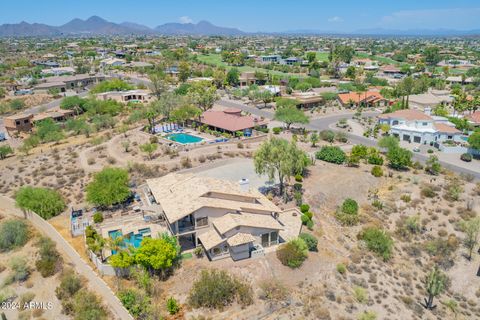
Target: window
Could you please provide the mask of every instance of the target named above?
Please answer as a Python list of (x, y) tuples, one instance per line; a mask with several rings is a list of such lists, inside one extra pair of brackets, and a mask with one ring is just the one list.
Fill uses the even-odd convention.
[(270, 234), (270, 240), (271, 244), (275, 244), (278, 243), (278, 232), (276, 231), (272, 232)]
[(447, 139), (453, 139), (453, 136), (447, 136)]
[(204, 217), (200, 218), (197, 218), (196, 221), (196, 226), (198, 227), (207, 226), (208, 224), (208, 217)]
[(267, 233), (266, 233), (261, 235), (261, 242), (263, 247), (268, 247), (270, 245), (269, 240), (269, 235), (271, 234)]
[(429, 124), (427, 122), (423, 122), (422, 124), (423, 126), (427, 126)]
[(15, 123), (17, 124), (15, 125), (20, 125), (20, 121), (17, 120)]
[(27, 120), (24, 120), (25, 125), (26, 124), (29, 123), (29, 122), (28, 118)]

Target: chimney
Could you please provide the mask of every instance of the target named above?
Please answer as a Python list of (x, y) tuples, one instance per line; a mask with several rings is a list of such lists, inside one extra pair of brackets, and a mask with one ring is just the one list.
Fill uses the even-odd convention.
[(243, 179), (239, 180), (239, 183), (241, 191), (246, 192), (250, 191), (249, 190), (249, 180), (246, 178), (241, 178)]

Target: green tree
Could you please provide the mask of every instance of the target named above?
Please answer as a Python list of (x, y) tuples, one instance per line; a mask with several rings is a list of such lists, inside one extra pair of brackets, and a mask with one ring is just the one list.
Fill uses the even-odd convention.
[(181, 82), (185, 82), (190, 76), (191, 72), (191, 69), (189, 63), (186, 61), (181, 61), (178, 68), (179, 72), (178, 77)]
[(239, 72), (237, 68), (231, 68), (227, 73), (226, 78), (226, 82), (231, 86), (237, 86), (239, 83), (239, 76), (240, 76)]
[(388, 150), (394, 147), (398, 147), (399, 145), (399, 140), (397, 137), (393, 136), (385, 136), (387, 137), (383, 137), (378, 141), (378, 145), (380, 148), (384, 148)]
[(114, 79), (103, 81), (98, 84), (89, 91), (92, 93), (100, 93), (112, 91), (123, 91), (130, 90), (134, 89), (134, 86), (120, 79), (114, 78)]
[(6, 158), (9, 154), (13, 154), (13, 149), (8, 145), (3, 145), (1, 146), (0, 147), (0, 160), (2, 160)]
[(60, 140), (64, 138), (64, 134), (60, 126), (51, 119), (50, 118), (38, 122), (35, 126), (36, 126), (36, 136), (43, 142), (55, 142)]
[[(309, 118), (300, 110), (294, 105), (287, 105), (278, 107), (278, 101), (277, 103), (277, 108), (275, 112), (274, 119), (285, 123), (287, 128), (290, 129), (290, 126), (295, 123), (304, 124), (309, 124)], [(286, 99), (289, 100), (291, 99)], [(295, 100), (290, 100), (293, 101)]]
[(111, 266), (115, 268), (115, 271), (116, 275), (120, 275), (120, 270), (129, 268), (134, 264), (135, 260), (133, 256), (126, 250), (118, 250), (117, 252), (108, 258), (108, 261)]
[(460, 225), (462, 230), (465, 234), (465, 236), (464, 243), (467, 248), (469, 252), (468, 259), (471, 260), (473, 251), (474, 249), (478, 244), (478, 240), (480, 233), (480, 219), (479, 217), (475, 217), (468, 220), (462, 221)]
[(155, 152), (158, 148), (158, 144), (156, 143), (146, 143), (139, 146), (139, 147), (141, 151), (147, 153), (150, 160), (152, 160), (152, 157)]
[(44, 219), (48, 219), (61, 213), (66, 207), (64, 200), (58, 192), (54, 190), (45, 188), (26, 186), (22, 186), (15, 194), (15, 198), (16, 206), (24, 210), (29, 210), (34, 212)]
[(307, 154), (297, 147), (296, 143), (293, 141), (289, 143), (287, 140), (273, 137), (261, 145), (254, 155), (254, 160), (255, 170), (258, 175), (267, 174), (272, 181), (276, 177), (278, 178), (280, 189), (280, 194), (283, 196), (285, 180), (297, 174), (301, 174), (311, 162)]
[(480, 150), (480, 130), (477, 130), (468, 137), (468, 142), (471, 148), (478, 150)]
[(397, 170), (401, 170), (411, 165), (411, 162), (412, 152), (406, 149), (399, 147), (395, 147), (389, 149), (386, 156), (389, 162), (390, 167)]
[(441, 59), (440, 55), (440, 51), (438, 47), (434, 46), (429, 46), (425, 48), (423, 52), (425, 59), (425, 61), (428, 65), (433, 66), (437, 64)]
[(185, 126), (185, 122), (190, 119), (199, 117), (201, 115), (201, 111), (199, 108), (189, 104), (186, 104), (172, 111), (170, 118), (174, 121), (182, 123), (184, 127)]
[(212, 85), (209, 81), (199, 81), (192, 84), (192, 85), (189, 89), (188, 97), (191, 99), (192, 103), (198, 105), (204, 112), (212, 108), (214, 104), (219, 98), (219, 97), (216, 91), (216, 87)]
[(20, 220), (13, 219), (4, 221), (0, 225), (0, 252), (3, 252), (11, 250), (15, 248), (22, 247), (28, 241), (29, 237), (29, 230), (27, 225), (24, 221)]
[(135, 259), (136, 263), (140, 264), (150, 272), (150, 274), (159, 273), (160, 275), (167, 270), (171, 268), (179, 256), (180, 250), (175, 237), (166, 235), (162, 235), (162, 237), (157, 239), (149, 238), (145, 238), (143, 239), (140, 247), (135, 251)]
[(425, 279), (425, 289), (429, 297), (425, 301), (425, 308), (431, 310), (435, 307), (433, 303), (434, 298), (439, 295), (444, 291), (447, 278), (437, 267), (433, 267), (432, 269)]
[(130, 289), (121, 290), (118, 294), (119, 299), (125, 307), (135, 319), (150, 319), (151, 307), (151, 299), (146, 295), (137, 289), (133, 288), (128, 288)]
[(69, 96), (71, 97), (66, 97), (62, 100), (60, 104), (60, 108), (66, 110), (72, 110), (78, 115), (81, 113), (86, 111), (85, 107), (87, 102), (87, 100), (77, 96)]
[(389, 234), (384, 230), (380, 229), (376, 227), (367, 227), (361, 231), (358, 236), (359, 239), (365, 241), (368, 249), (380, 255), (386, 261), (390, 259), (392, 254), (393, 246), (393, 240)]
[(102, 304), (100, 300), (95, 294), (91, 292), (86, 289), (81, 289), (75, 294), (72, 307), (75, 315), (75, 319), (82, 320), (104, 320), (108, 319), (108, 314), (105, 308)]
[(264, 103), (264, 107), (266, 108), (268, 103), (272, 102), (273, 98), (273, 94), (269, 91), (267, 90), (263, 90), (265, 91), (261, 91), (259, 96), (260, 100)]
[(154, 96), (158, 99), (168, 90), (168, 82), (166, 77), (164, 73), (162, 72), (155, 72), (150, 74), (149, 73), (150, 87), (152, 92)]
[(283, 265), (285, 265), (291, 268), (296, 268), (300, 267), (308, 256), (308, 247), (305, 241), (301, 238), (293, 239), (286, 243), (281, 245), (276, 251), (277, 257)]
[(86, 197), (87, 201), (95, 205), (102, 206), (110, 206), (122, 202), (130, 195), (130, 191), (128, 187), (129, 178), (128, 173), (125, 169), (108, 167), (95, 174), (92, 181), (86, 187), (87, 196)]

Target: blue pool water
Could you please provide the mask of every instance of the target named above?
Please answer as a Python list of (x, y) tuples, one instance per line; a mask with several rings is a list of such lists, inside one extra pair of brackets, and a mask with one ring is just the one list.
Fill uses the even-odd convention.
[[(138, 234), (135, 234), (131, 233), (123, 237), (124, 246), (127, 247), (131, 245), (135, 248), (139, 248), (143, 239), (143, 235), (151, 232), (150, 228), (146, 228), (144, 229), (140, 229)], [(111, 238), (114, 239), (120, 236), (123, 236), (121, 231), (119, 230), (115, 230), (108, 233)], [(116, 254), (115, 250), (112, 250), (112, 254)]]
[(203, 141), (203, 138), (202, 138), (192, 135), (184, 133), (177, 133), (175, 134), (171, 134), (167, 136), (167, 139), (177, 142), (181, 144), (186, 144), (197, 143)]

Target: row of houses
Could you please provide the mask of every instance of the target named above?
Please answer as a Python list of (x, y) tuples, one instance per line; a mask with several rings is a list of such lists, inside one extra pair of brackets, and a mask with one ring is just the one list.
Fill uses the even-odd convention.
[(63, 122), (74, 116), (74, 112), (71, 110), (56, 109), (51, 111), (40, 113), (35, 115), (31, 114), (18, 114), (10, 116), (4, 118), (4, 125), (6, 130), (10, 132), (27, 132), (31, 131), (36, 123), (43, 120), (50, 119), (56, 122)]

